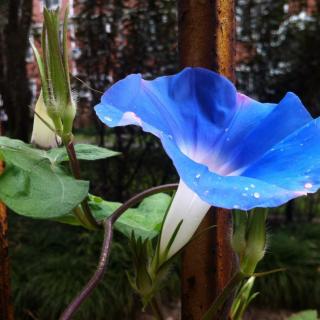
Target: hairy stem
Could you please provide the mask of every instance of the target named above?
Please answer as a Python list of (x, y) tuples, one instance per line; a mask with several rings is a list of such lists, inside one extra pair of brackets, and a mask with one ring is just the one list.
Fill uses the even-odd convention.
[(109, 219), (105, 220), (103, 225), (104, 227), (104, 239), (98, 266), (94, 274), (83, 289), (78, 295), (70, 304), (63, 313), (59, 319), (62, 320), (67, 320), (71, 318), (85, 300), (92, 292), (96, 287), (100, 281), (101, 281), (106, 270), (106, 267), (108, 263), (110, 252), (111, 243), (113, 234), (112, 223)]
[(178, 186), (177, 182), (172, 184), (167, 184), (155, 187), (153, 187), (143, 191), (140, 193), (134, 196), (128, 200), (116, 210), (114, 212), (109, 218), (112, 222), (113, 224), (127, 209), (132, 207), (138, 203), (146, 197), (157, 193), (170, 191), (175, 190), (176, 190)]

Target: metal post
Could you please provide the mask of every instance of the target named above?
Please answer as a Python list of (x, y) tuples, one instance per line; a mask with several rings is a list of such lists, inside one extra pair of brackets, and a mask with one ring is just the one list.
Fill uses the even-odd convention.
[[(0, 201), (0, 320), (14, 320), (13, 311), (13, 307), (11, 303), (10, 296), (10, 278), (8, 250), (8, 228), (7, 213), (5, 205)], [(0, 159), (0, 175), (2, 174), (4, 167), (3, 163)], [(1, 124), (0, 120), (0, 136), (2, 135)]]
[[(198, 230), (203, 230), (209, 226), (216, 225), (216, 230), (208, 231), (188, 245), (183, 254), (182, 259), (182, 320), (200, 320), (215, 298), (225, 286), (235, 269), (235, 262), (234, 255), (230, 246), (230, 234), (232, 230), (232, 221), (231, 214), (228, 210), (211, 208)], [(216, 71), (228, 77), (231, 81), (235, 81), (234, 70), (234, 33), (235, 29), (234, 0), (178, 0), (179, 46), (179, 55), (181, 67), (192, 66), (205, 67)], [(219, 316), (219, 320), (227, 320), (230, 301)]]

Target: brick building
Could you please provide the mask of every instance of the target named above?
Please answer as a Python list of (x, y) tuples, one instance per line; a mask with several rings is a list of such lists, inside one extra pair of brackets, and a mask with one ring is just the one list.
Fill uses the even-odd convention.
[[(75, 21), (82, 9), (84, 0), (33, 0), (33, 21), (31, 35), (37, 41), (41, 33), (42, 21), (42, 14), (44, 3), (51, 9), (58, 6), (64, 9), (69, 2), (70, 8), (70, 18)], [(83, 44), (76, 39), (75, 23), (69, 23), (69, 46), (71, 49), (71, 55), (70, 60), (72, 75), (86, 75), (82, 65), (77, 64), (77, 59), (81, 56)], [(290, 16), (297, 15), (303, 11), (308, 15), (313, 14), (317, 9), (317, 0), (289, 0), (288, 4), (285, 6), (284, 11)], [(33, 93), (35, 99), (39, 92), (40, 82), (37, 69), (31, 48), (27, 56), (29, 79), (30, 77), (30, 87)], [(249, 62), (251, 58), (255, 55), (256, 50), (254, 46), (250, 44), (242, 42), (237, 42), (236, 47), (236, 64)], [(130, 35), (129, 26), (126, 26), (127, 21), (124, 21), (124, 26), (119, 33), (115, 35), (114, 44), (120, 51), (127, 46)], [(89, 117), (91, 110), (87, 103), (83, 103), (80, 107), (81, 111), (77, 121), (79, 126), (83, 126)], [(96, 9), (90, 13), (94, 16), (99, 16), (103, 6), (103, 10), (108, 10), (109, 4), (97, 1)], [(128, 9), (132, 9), (139, 5), (139, 1), (135, 0), (128, 0), (123, 1)], [(112, 80), (108, 81), (112, 83), (114, 78), (113, 74), (114, 70), (110, 67), (109, 74), (104, 75)], [(88, 100), (91, 100), (90, 91), (84, 91), (81, 95)], [(113, 26), (106, 22), (104, 31), (108, 34)], [(100, 70), (101, 75), (105, 74), (104, 66), (98, 62), (99, 66), (95, 66)], [(110, 58), (113, 65), (117, 66), (117, 55)], [(92, 48), (93, 52), (97, 57), (100, 54), (98, 49)], [(98, 61), (103, 61), (103, 56)], [(109, 12), (110, 16), (114, 12)]]

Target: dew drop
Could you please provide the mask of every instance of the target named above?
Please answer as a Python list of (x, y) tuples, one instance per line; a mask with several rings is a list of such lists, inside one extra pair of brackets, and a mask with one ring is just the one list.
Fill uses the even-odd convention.
[(201, 174), (199, 173), (195, 176), (198, 180), (200, 178)]
[(112, 118), (108, 116), (106, 116), (105, 115), (104, 120), (111, 122), (112, 120)]
[(250, 184), (251, 189), (252, 188), (255, 188), (255, 185), (254, 184)]
[(258, 199), (259, 197), (260, 199), (260, 193), (256, 192), (253, 194), (254, 197)]
[(314, 186), (310, 183), (307, 183), (303, 186), (307, 189), (310, 189)]
[(250, 189), (247, 187), (243, 188), (247, 191)]

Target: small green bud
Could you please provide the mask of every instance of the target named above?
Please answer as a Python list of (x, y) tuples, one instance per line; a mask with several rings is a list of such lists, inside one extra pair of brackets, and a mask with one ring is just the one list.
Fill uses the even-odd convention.
[(244, 256), (247, 244), (246, 235), (247, 227), (247, 223), (248, 217), (247, 212), (235, 212), (233, 215), (234, 228), (234, 232), (232, 237), (231, 240), (231, 245), (233, 249), (238, 255), (240, 259), (241, 261), (243, 257)]
[(42, 33), (42, 40), (41, 44), (42, 50), (42, 57), (35, 46), (31, 44), (35, 55), (39, 70), (41, 81), (43, 98), (44, 104), (47, 109), (47, 114), (51, 119), (55, 127), (56, 131), (59, 135), (63, 135), (71, 134), (76, 111), (75, 104), (72, 98), (71, 88), (69, 74), (67, 39), (68, 8), (66, 9), (63, 26), (62, 35), (62, 40), (60, 36), (60, 26), (59, 9), (55, 10), (49, 10), (44, 7), (44, 21)]
[(63, 125), (63, 130), (65, 134), (71, 133), (72, 131), (73, 124), (76, 114), (76, 107), (72, 100), (65, 108), (63, 111), (62, 121)]
[(243, 272), (250, 275), (253, 274), (258, 263), (264, 257), (266, 246), (266, 212), (259, 210), (255, 212), (251, 212), (249, 215), (247, 234), (246, 238), (247, 242), (243, 260), (240, 264), (240, 266)]

